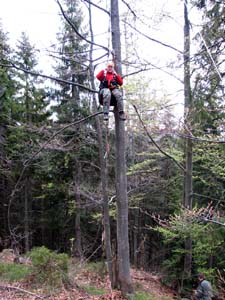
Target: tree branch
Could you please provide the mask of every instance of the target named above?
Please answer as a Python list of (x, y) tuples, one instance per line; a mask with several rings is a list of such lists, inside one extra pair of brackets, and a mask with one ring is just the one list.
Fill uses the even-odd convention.
[(49, 142), (59, 134), (68, 128), (72, 126), (75, 126), (84, 122), (91, 118), (92, 118), (103, 113), (102, 111), (100, 112), (96, 112), (88, 116), (77, 121), (71, 123), (65, 126), (52, 135), (39, 149), (39, 150), (36, 151), (28, 160), (24, 162), (24, 166), (28, 166), (31, 161), (44, 149)]
[(92, 89), (78, 83), (73, 82), (51, 76), (34, 72), (33, 71), (29, 71), (23, 68), (17, 66), (13, 63), (11, 63), (8, 65), (0, 63), (0, 66), (10, 68), (14, 68), (18, 70), (23, 71), (25, 73), (27, 73), (37, 77), (40, 77), (56, 81), (57, 82), (63, 83), (71, 85), (77, 86), (90, 92), (97, 93), (99, 92), (97, 91)]
[(153, 69), (154, 68), (155, 69), (159, 70), (169, 75), (170, 76), (171, 76), (176, 79), (183, 84), (183, 81), (179, 78), (173, 74), (165, 70), (161, 67), (159, 67), (151, 63), (148, 63), (149, 66), (150, 64), (153, 68), (146, 68), (142, 68), (138, 70), (128, 74), (124, 75), (123, 78), (133, 75), (138, 74), (138, 73), (148, 71)]
[(128, 7), (128, 8), (135, 18), (137, 18), (137, 16), (134, 11), (133, 11), (128, 3), (124, 0), (121, 1)]
[(88, 3), (103, 11), (109, 15), (110, 17), (110, 12), (103, 8), (92, 2), (88, 0), (83, 0), (83, 1)]
[(176, 48), (172, 46), (162, 42), (156, 39), (152, 38), (147, 35), (143, 33), (127, 22), (123, 20), (123, 22), (129, 26), (134, 30), (146, 38), (165, 47), (169, 48), (179, 53), (179, 54), (183, 54), (183, 52)]
[(72, 126), (80, 124), (86, 121), (91, 118), (103, 113), (104, 112), (97, 112), (95, 113), (77, 121), (71, 123), (65, 126), (52, 135), (33, 155), (27, 160), (23, 163), (24, 166), (16, 183), (13, 190), (12, 191), (9, 198), (8, 209), (7, 218), (8, 216), (8, 227), (10, 234), (15, 241), (16, 241), (15, 235), (12, 230), (11, 228), (10, 217), (10, 211), (12, 203), (14, 197), (16, 192), (18, 191), (18, 187), (21, 181), (26, 170), (29, 166), (31, 162), (46, 146), (51, 140), (63, 131), (68, 128)]
[(141, 118), (141, 117), (136, 106), (134, 104), (133, 106), (138, 116), (139, 120), (141, 123), (147, 135), (151, 141), (162, 154), (174, 161), (174, 162), (182, 171), (186, 173), (186, 171), (183, 165), (178, 162), (175, 158), (171, 156), (160, 148), (161, 147), (157, 144), (148, 131), (147, 127), (146, 126)]
[(36, 297), (34, 298), (43, 299), (44, 299), (48, 297), (49, 296), (41, 296), (36, 294), (24, 289), (18, 287), (7, 285), (0, 285), (0, 289), (15, 290), (19, 292), (21, 292), (31, 295)]
[(102, 48), (107, 51), (108, 54), (111, 51), (106, 47), (104, 46), (91, 41), (86, 39), (83, 35), (80, 34), (74, 25), (65, 13), (60, 2), (58, 1), (60, 0), (56, 0), (56, 1), (60, 8), (62, 14), (64, 18), (72, 28), (75, 32), (81, 39), (86, 41), (86, 42), (90, 44), (95, 45)]

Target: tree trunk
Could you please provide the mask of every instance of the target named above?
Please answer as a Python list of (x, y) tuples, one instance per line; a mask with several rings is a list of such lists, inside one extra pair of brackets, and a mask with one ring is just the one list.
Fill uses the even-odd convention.
[[(187, 131), (187, 135), (189, 135), (192, 128), (191, 126), (192, 122), (192, 100), (190, 82), (190, 26), (188, 16), (187, 5), (187, 1), (185, 1), (184, 6), (184, 22), (185, 20), (184, 29), (184, 110), (185, 108), (184, 114), (185, 130)], [(192, 162), (192, 143), (191, 139), (187, 139), (185, 147), (185, 155), (186, 169), (185, 180), (184, 203), (183, 203), (186, 208), (192, 209), (192, 167), (193, 169)]]
[(74, 182), (75, 202), (76, 211), (75, 224), (75, 238), (74, 253), (73, 253), (75, 257), (77, 257), (81, 260), (83, 255), (81, 239), (81, 228), (80, 224), (81, 206), (81, 202), (79, 186), (80, 187), (81, 168), (80, 164), (77, 160), (76, 163), (74, 165), (75, 168), (74, 173)]
[(25, 181), (24, 201), (24, 228), (25, 246), (25, 252), (28, 252), (30, 249), (29, 232), (29, 205), (30, 191), (29, 193), (30, 186), (30, 182), (28, 178), (26, 178)]
[(139, 208), (134, 210), (134, 231), (133, 229), (134, 234), (133, 238), (134, 256), (134, 264), (137, 269), (138, 267), (138, 249), (139, 245), (138, 244), (140, 231), (139, 233), (139, 212), (140, 212)]
[[(190, 135), (192, 120), (192, 102), (190, 80), (190, 25), (188, 17), (187, 0), (185, 0), (184, 5), (184, 53), (183, 58), (184, 56), (184, 120), (185, 128), (187, 136)], [(185, 146), (185, 158), (186, 172), (184, 178), (184, 195), (183, 204), (185, 208), (192, 209), (192, 170), (193, 166), (192, 161), (192, 143), (191, 139), (187, 139)], [(191, 277), (192, 259), (192, 241), (191, 237), (186, 239), (185, 244), (185, 248), (184, 269), (184, 277), (188, 279)]]
[[(111, 242), (110, 218), (109, 216), (108, 195), (108, 184), (107, 163), (107, 159), (108, 158), (104, 159), (104, 151), (103, 134), (99, 116), (95, 117), (97, 131), (97, 135), (99, 147), (100, 174), (101, 178), (101, 182), (103, 201), (103, 217), (104, 235), (105, 251), (109, 276), (112, 288), (116, 288), (116, 275), (113, 271), (113, 262)], [(95, 91), (94, 74), (94, 69), (92, 61), (93, 61), (93, 44), (91, 44), (90, 51), (90, 68), (91, 88)], [(91, 5), (89, 2), (89, 27), (91, 35), (91, 41), (94, 42), (94, 38), (92, 25), (91, 10)], [(94, 110), (97, 111), (97, 101), (95, 95), (93, 95), (93, 102)]]
[[(130, 273), (130, 261), (129, 248), (128, 225), (128, 208), (127, 185), (126, 169), (125, 148), (125, 126), (124, 121), (120, 121), (117, 107), (115, 107), (115, 120), (116, 142), (116, 184), (117, 206), (117, 245), (118, 249), (117, 253), (118, 261), (118, 270), (119, 282), (121, 290), (124, 296), (131, 294), (133, 294), (133, 288)], [(112, 39), (112, 44), (114, 52), (115, 57), (114, 58), (116, 65), (116, 69), (118, 73), (122, 74), (121, 62), (121, 46), (120, 37), (119, 14), (118, 0), (111, 0), (111, 17)]]

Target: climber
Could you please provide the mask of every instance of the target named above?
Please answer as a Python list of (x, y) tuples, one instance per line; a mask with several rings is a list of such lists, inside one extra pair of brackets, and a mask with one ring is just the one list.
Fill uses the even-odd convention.
[(107, 68), (105, 70), (101, 70), (96, 76), (97, 79), (101, 82), (99, 87), (100, 89), (99, 93), (100, 101), (100, 102), (103, 106), (104, 121), (108, 121), (108, 117), (110, 104), (112, 104), (111, 98), (113, 98), (116, 100), (116, 104), (119, 112), (119, 118), (125, 122), (126, 118), (124, 111), (122, 93), (120, 89), (118, 87), (123, 85), (123, 80), (121, 76), (115, 72), (114, 68), (114, 64), (111, 62), (107, 64)]

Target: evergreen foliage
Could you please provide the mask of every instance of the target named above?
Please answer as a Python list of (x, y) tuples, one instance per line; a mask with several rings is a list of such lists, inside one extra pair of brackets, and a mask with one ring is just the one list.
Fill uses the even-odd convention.
[(15, 281), (19, 281), (25, 279), (30, 275), (32, 274), (33, 270), (31, 266), (16, 264), (11, 264), (1, 263), (0, 266), (0, 275), (1, 281), (8, 281), (12, 282)]
[[(102, 199), (96, 127), (93, 120), (71, 127), (71, 123), (91, 114), (92, 108), (90, 94), (75, 84), (90, 86), (87, 54), (89, 49), (85, 41), (80, 38), (63, 18), (62, 26), (58, 36), (58, 45), (55, 49), (55, 71), (58, 77), (74, 84), (62, 83), (49, 87), (47, 82), (29, 72), (39, 73), (37, 51), (31, 44), (27, 35), (23, 32), (15, 50), (9, 47), (7, 35), (0, 27), (0, 214), (0, 249), (13, 247), (17, 251), (23, 253), (35, 247), (29, 254), (32, 259), (35, 271), (41, 283), (45, 282), (54, 286), (67, 281), (68, 259), (67, 254), (57, 254), (53, 250), (96, 261), (91, 267), (103, 275), (106, 271), (104, 263), (98, 263), (102, 258), (103, 252)], [(175, 122), (170, 107), (169, 97), (163, 86), (159, 94), (146, 75), (134, 75), (131, 82), (127, 82), (124, 89), (129, 117), (126, 123), (126, 147), (129, 207), (129, 231), (131, 262), (138, 268), (160, 272), (163, 268), (165, 281), (179, 289), (181, 285), (190, 288), (192, 283), (184, 278), (185, 239), (192, 239), (192, 278), (199, 272), (204, 272), (214, 284), (219, 273), (224, 274), (224, 227), (206, 221), (214, 220), (224, 223), (225, 155), (224, 144), (218, 142), (224, 141), (224, 105), (223, 101), (224, 89), (218, 71), (223, 78), (224, 21), (222, 1), (192, 1), (202, 12), (204, 22), (201, 33), (218, 68), (216, 70), (200, 36), (195, 37), (200, 46), (191, 64), (193, 71), (192, 105), (190, 136), (184, 136)], [(132, 103), (141, 108), (140, 113), (145, 125), (158, 145), (181, 164), (183, 160), (183, 148), (184, 138), (193, 138), (193, 203), (195, 207), (192, 211), (181, 208), (184, 173), (151, 143), (141, 127), (132, 107)], [(105, 155), (107, 162), (108, 188), (112, 244), (115, 249), (116, 228), (115, 189), (115, 137), (112, 128), (101, 124), (108, 151)], [(83, 36), (87, 36), (83, 23), (84, 16), (77, 1), (64, 0), (63, 5), (66, 15)], [(30, 272), (30, 267), (1, 265), (0, 264), (0, 277), (12, 280), (26, 277)], [(146, 294), (138, 293), (135, 299), (151, 299)], [(7, 65), (12, 62), (23, 70), (10, 69)], [(212, 209), (202, 216), (199, 213), (202, 208), (209, 209), (209, 203)], [(100, 292), (91, 287), (93, 294)], [(162, 227), (156, 227), (160, 219)]]
[[(183, 286), (183, 282), (186, 282), (186, 286), (188, 284), (191, 292), (191, 284), (197, 283), (197, 273), (204, 273), (209, 280), (214, 284), (216, 280), (216, 274), (217, 268), (220, 268), (221, 262), (221, 258), (218, 254), (224, 247), (224, 228), (217, 226), (216, 229), (214, 224), (204, 223), (202, 217), (203, 211), (196, 208), (192, 210), (182, 209), (178, 215), (171, 216), (167, 224), (162, 227), (158, 227), (153, 229), (161, 233), (166, 247), (169, 249), (167, 258), (163, 264), (167, 274), (165, 278), (166, 282), (178, 287)], [(185, 240), (190, 237), (192, 241), (192, 249), (193, 271), (192, 269), (193, 278), (188, 282), (184, 275), (183, 265), (185, 252)]]
[(41, 247), (33, 248), (31, 252), (28, 254), (32, 261), (35, 276), (39, 283), (40, 283), (52, 286), (60, 286), (64, 283), (68, 283), (68, 255), (64, 254), (65, 253), (58, 254), (50, 250), (43, 246)]

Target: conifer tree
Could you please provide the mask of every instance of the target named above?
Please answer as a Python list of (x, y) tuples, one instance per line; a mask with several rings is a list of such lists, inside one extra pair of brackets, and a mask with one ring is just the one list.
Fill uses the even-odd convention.
[[(61, 31), (57, 35), (59, 46), (55, 49), (58, 53), (57, 61), (55, 70), (59, 77), (65, 80), (80, 84), (84, 84), (87, 79), (87, 68), (85, 64), (86, 58), (86, 52), (87, 46), (82, 39), (75, 32), (72, 27), (71, 24), (76, 28), (83, 34), (83, 31), (81, 26), (83, 17), (82, 12), (78, 4), (78, 1), (65, 0), (64, 3), (65, 8), (63, 8), (66, 15), (71, 23), (70, 25), (65, 18), (62, 18), (62, 26)], [(72, 85), (64, 84), (60, 84), (57, 94), (57, 99), (59, 104), (56, 109), (60, 121), (67, 122), (79, 117), (80, 113), (80, 109), (84, 108), (87, 103), (84, 96), (79, 88)]]
[(7, 126), (10, 122), (11, 118), (11, 102), (12, 96), (14, 92), (14, 82), (12, 79), (12, 74), (10, 69), (6, 67), (8, 63), (10, 57), (11, 49), (8, 43), (8, 38), (0, 23), (0, 193), (1, 197), (0, 204), (0, 212), (1, 210), (0, 218), (0, 222), (2, 225), (0, 229), (0, 235), (4, 238), (8, 235), (7, 224), (7, 206), (9, 190), (9, 179), (10, 175), (8, 171), (10, 166), (7, 157), (6, 145), (7, 143)]
[[(13, 237), (14, 243), (20, 243), (24, 240), (24, 245), (25, 252), (29, 250), (31, 245), (30, 236), (31, 233), (32, 219), (31, 213), (32, 209), (32, 192), (34, 183), (35, 171), (34, 167), (24, 169), (25, 162), (30, 159), (32, 153), (37, 149), (40, 138), (37, 128), (43, 125), (49, 115), (47, 108), (48, 103), (47, 94), (43, 86), (43, 81), (29, 73), (36, 71), (38, 62), (36, 56), (35, 49), (30, 43), (29, 38), (23, 32), (18, 43), (17, 48), (13, 56), (14, 63), (22, 70), (14, 70), (13, 77), (15, 84), (15, 93), (11, 102), (11, 116), (13, 124), (8, 133), (8, 138), (7, 153), (12, 162), (14, 183), (16, 186), (21, 174), (25, 174), (21, 179), (19, 192), (15, 193), (12, 191), (13, 196), (10, 200), (9, 213), (9, 221), (10, 233)], [(19, 228), (17, 232), (13, 229), (16, 227)], [(10, 217), (14, 212), (15, 218)]]
[(223, 56), (224, 50), (224, 4), (220, 1), (193, 1), (193, 4), (199, 8), (202, 14), (202, 19), (203, 25), (201, 31), (195, 36), (200, 45), (199, 50), (196, 54), (194, 59), (195, 65), (194, 76), (195, 74), (195, 87), (193, 93), (193, 98), (195, 109), (195, 115), (196, 131), (199, 135), (206, 133), (219, 135), (222, 128), (222, 124), (224, 119), (224, 86), (223, 79), (225, 75), (224, 70), (224, 60)]

